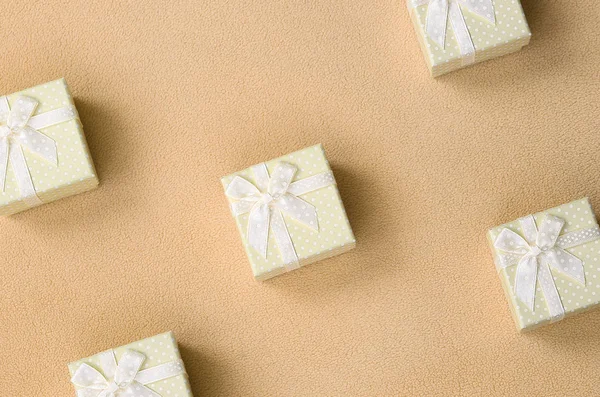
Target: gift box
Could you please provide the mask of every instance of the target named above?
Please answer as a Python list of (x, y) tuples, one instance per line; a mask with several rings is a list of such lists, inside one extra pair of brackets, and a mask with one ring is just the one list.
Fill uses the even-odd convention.
[(136, 397), (191, 397), (192, 394), (183, 362), (180, 356), (177, 344), (171, 331), (159, 335), (113, 349), (108, 350), (72, 363), (68, 365), (76, 391), (77, 397), (117, 397), (121, 396)]
[(600, 302), (600, 230), (588, 199), (585, 198), (525, 217), (489, 230), (488, 236), (497, 270), (511, 310), (512, 315), (519, 330), (532, 329), (561, 319), (594, 307)]
[(255, 279), (264, 280), (308, 264), (348, 251), (356, 246), (354, 236), (322, 145), (316, 145), (251, 167), (222, 178), (222, 182), (241, 236)]
[(519, 0), (408, 0), (409, 12), (431, 75), (435, 77), (469, 65), (517, 51), (529, 43), (531, 34)]
[(0, 215), (10, 215), (46, 203), (93, 189), (98, 185), (98, 181), (76, 109), (64, 79), (60, 79), (9, 95), (0, 97), (0, 182), (2, 189), (0, 196)]

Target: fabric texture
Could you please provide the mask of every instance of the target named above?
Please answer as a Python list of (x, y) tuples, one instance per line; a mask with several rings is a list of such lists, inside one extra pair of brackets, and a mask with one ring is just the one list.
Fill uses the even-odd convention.
[[(194, 396), (591, 396), (600, 394), (600, 311), (591, 311), (521, 335), (515, 330), (486, 238), (488, 228), (588, 195), (595, 210), (600, 209), (598, 130), (600, 48), (590, 38), (597, 37), (598, 2), (521, 1), (533, 36), (530, 44), (519, 52), (432, 79), (425, 67), (405, 3), (395, 0), (316, 1), (220, 0), (163, 2), (81, 1), (4, 2), (0, 37), (3, 41), (1, 93), (10, 93), (64, 76), (69, 84), (101, 183), (98, 189), (0, 219), (0, 396), (72, 396), (66, 363), (172, 329), (176, 335)], [(224, 175), (317, 143), (324, 144), (357, 244), (356, 249), (261, 283), (254, 281), (219, 179)]]

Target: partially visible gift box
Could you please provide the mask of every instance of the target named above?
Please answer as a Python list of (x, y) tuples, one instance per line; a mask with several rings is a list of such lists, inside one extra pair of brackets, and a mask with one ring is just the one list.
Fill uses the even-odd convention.
[(193, 397), (183, 363), (172, 331), (126, 345), (105, 351), (69, 364), (69, 369), (78, 397), (116, 397), (120, 396), (137, 397)]
[(93, 189), (98, 185), (98, 179), (90, 156), (81, 124), (74, 104), (64, 79), (60, 79), (0, 98), (0, 184), (2, 188), (0, 194), (0, 215), (6, 216), (46, 203)]
[(518, 51), (530, 41), (531, 34), (519, 0), (407, 0), (410, 15), (431, 75), (436, 77), (469, 65)]
[(264, 280), (308, 264), (348, 251), (355, 247), (355, 240), (340, 197), (333, 174), (327, 161), (323, 147), (319, 144), (254, 166), (222, 178), (222, 182), (240, 233), (254, 275), (257, 280)]
[(493, 228), (487, 233), (497, 269), (516, 325), (519, 330), (532, 329), (594, 307), (600, 303), (600, 231), (589, 200), (585, 199), (575, 201), (541, 212), (521, 218), (516, 221)]

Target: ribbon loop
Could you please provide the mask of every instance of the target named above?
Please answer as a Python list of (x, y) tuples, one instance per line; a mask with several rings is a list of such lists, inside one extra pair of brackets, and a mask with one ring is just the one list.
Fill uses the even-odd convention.
[(535, 245), (537, 239), (538, 231), (534, 217), (532, 215), (528, 215), (528, 216), (521, 218), (518, 220), (521, 227), (522, 233), (529, 245)]
[(236, 176), (228, 186), (226, 191), (226, 195), (233, 198), (241, 200), (242, 199), (246, 199), (260, 195), (260, 191), (251, 183), (242, 177)]
[(85, 364), (80, 365), (70, 381), (74, 384), (79, 387), (96, 390), (102, 390), (106, 389), (109, 385), (109, 383), (103, 375), (94, 368), (89, 365), (84, 363)]
[(146, 357), (141, 353), (131, 350), (127, 350), (123, 355), (117, 367), (116, 373), (114, 378), (117, 385), (122, 388), (126, 387), (131, 384), (134, 380), (142, 365)]
[(496, 239), (494, 243), (495, 248), (504, 251), (516, 254), (520, 254), (525, 255), (531, 248), (527, 242), (519, 235), (513, 231), (509, 229), (505, 228), (500, 233)]
[(286, 193), (292, 181), (297, 170), (297, 167), (285, 162), (280, 162), (276, 166), (272, 176), (269, 181), (268, 189), (268, 193), (275, 197), (279, 197)]
[(14, 129), (26, 126), (33, 113), (37, 107), (38, 103), (35, 99), (25, 96), (20, 96), (17, 100), (15, 105), (11, 109), (8, 117), (7, 124), (10, 129)]
[(558, 236), (564, 225), (565, 221), (562, 219), (552, 215), (547, 214), (544, 220), (541, 224), (540, 229), (537, 235), (536, 241), (536, 245), (542, 250), (548, 250), (554, 247), (557, 240)]
[(266, 258), (267, 254), (269, 231), (272, 232), (286, 268), (290, 269), (298, 266), (298, 259), (282, 213), (301, 223), (304, 226), (318, 231), (318, 218), (316, 208), (298, 196), (327, 186), (334, 185), (335, 181), (331, 172), (314, 175), (292, 183), (298, 168), (286, 162), (278, 162), (270, 178), (265, 163), (252, 167), (256, 182), (256, 186), (239, 176), (234, 177), (227, 187), (225, 192), (228, 197), (237, 200), (231, 204), (232, 212), (236, 216), (249, 212), (247, 231), (248, 244)]

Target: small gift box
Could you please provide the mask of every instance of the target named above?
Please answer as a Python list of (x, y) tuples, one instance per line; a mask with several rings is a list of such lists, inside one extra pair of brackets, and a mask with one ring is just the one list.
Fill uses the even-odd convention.
[(493, 253), (496, 266), (514, 319), (519, 330), (530, 329), (559, 320), (563, 318), (596, 306), (600, 301), (600, 231), (588, 198), (562, 205), (489, 230), (488, 237)]
[(431, 75), (435, 77), (455, 70), (471, 64), (480, 62), (517, 51), (529, 43), (531, 34), (519, 0), (408, 0), (409, 12)]
[(192, 393), (189, 385), (185, 368), (172, 332), (168, 332), (127, 345), (105, 351), (84, 359), (72, 363), (68, 365), (76, 391), (78, 397), (192, 397)]
[(255, 278), (259, 280), (264, 280), (308, 264), (348, 251), (355, 247), (355, 240), (349, 223), (331, 170), (321, 144), (254, 166), (221, 179), (246, 250)]
[(0, 215), (10, 215), (46, 203), (93, 189), (99, 184), (75, 107), (64, 79), (60, 79), (0, 98), (0, 182), (2, 189), (0, 196)]

